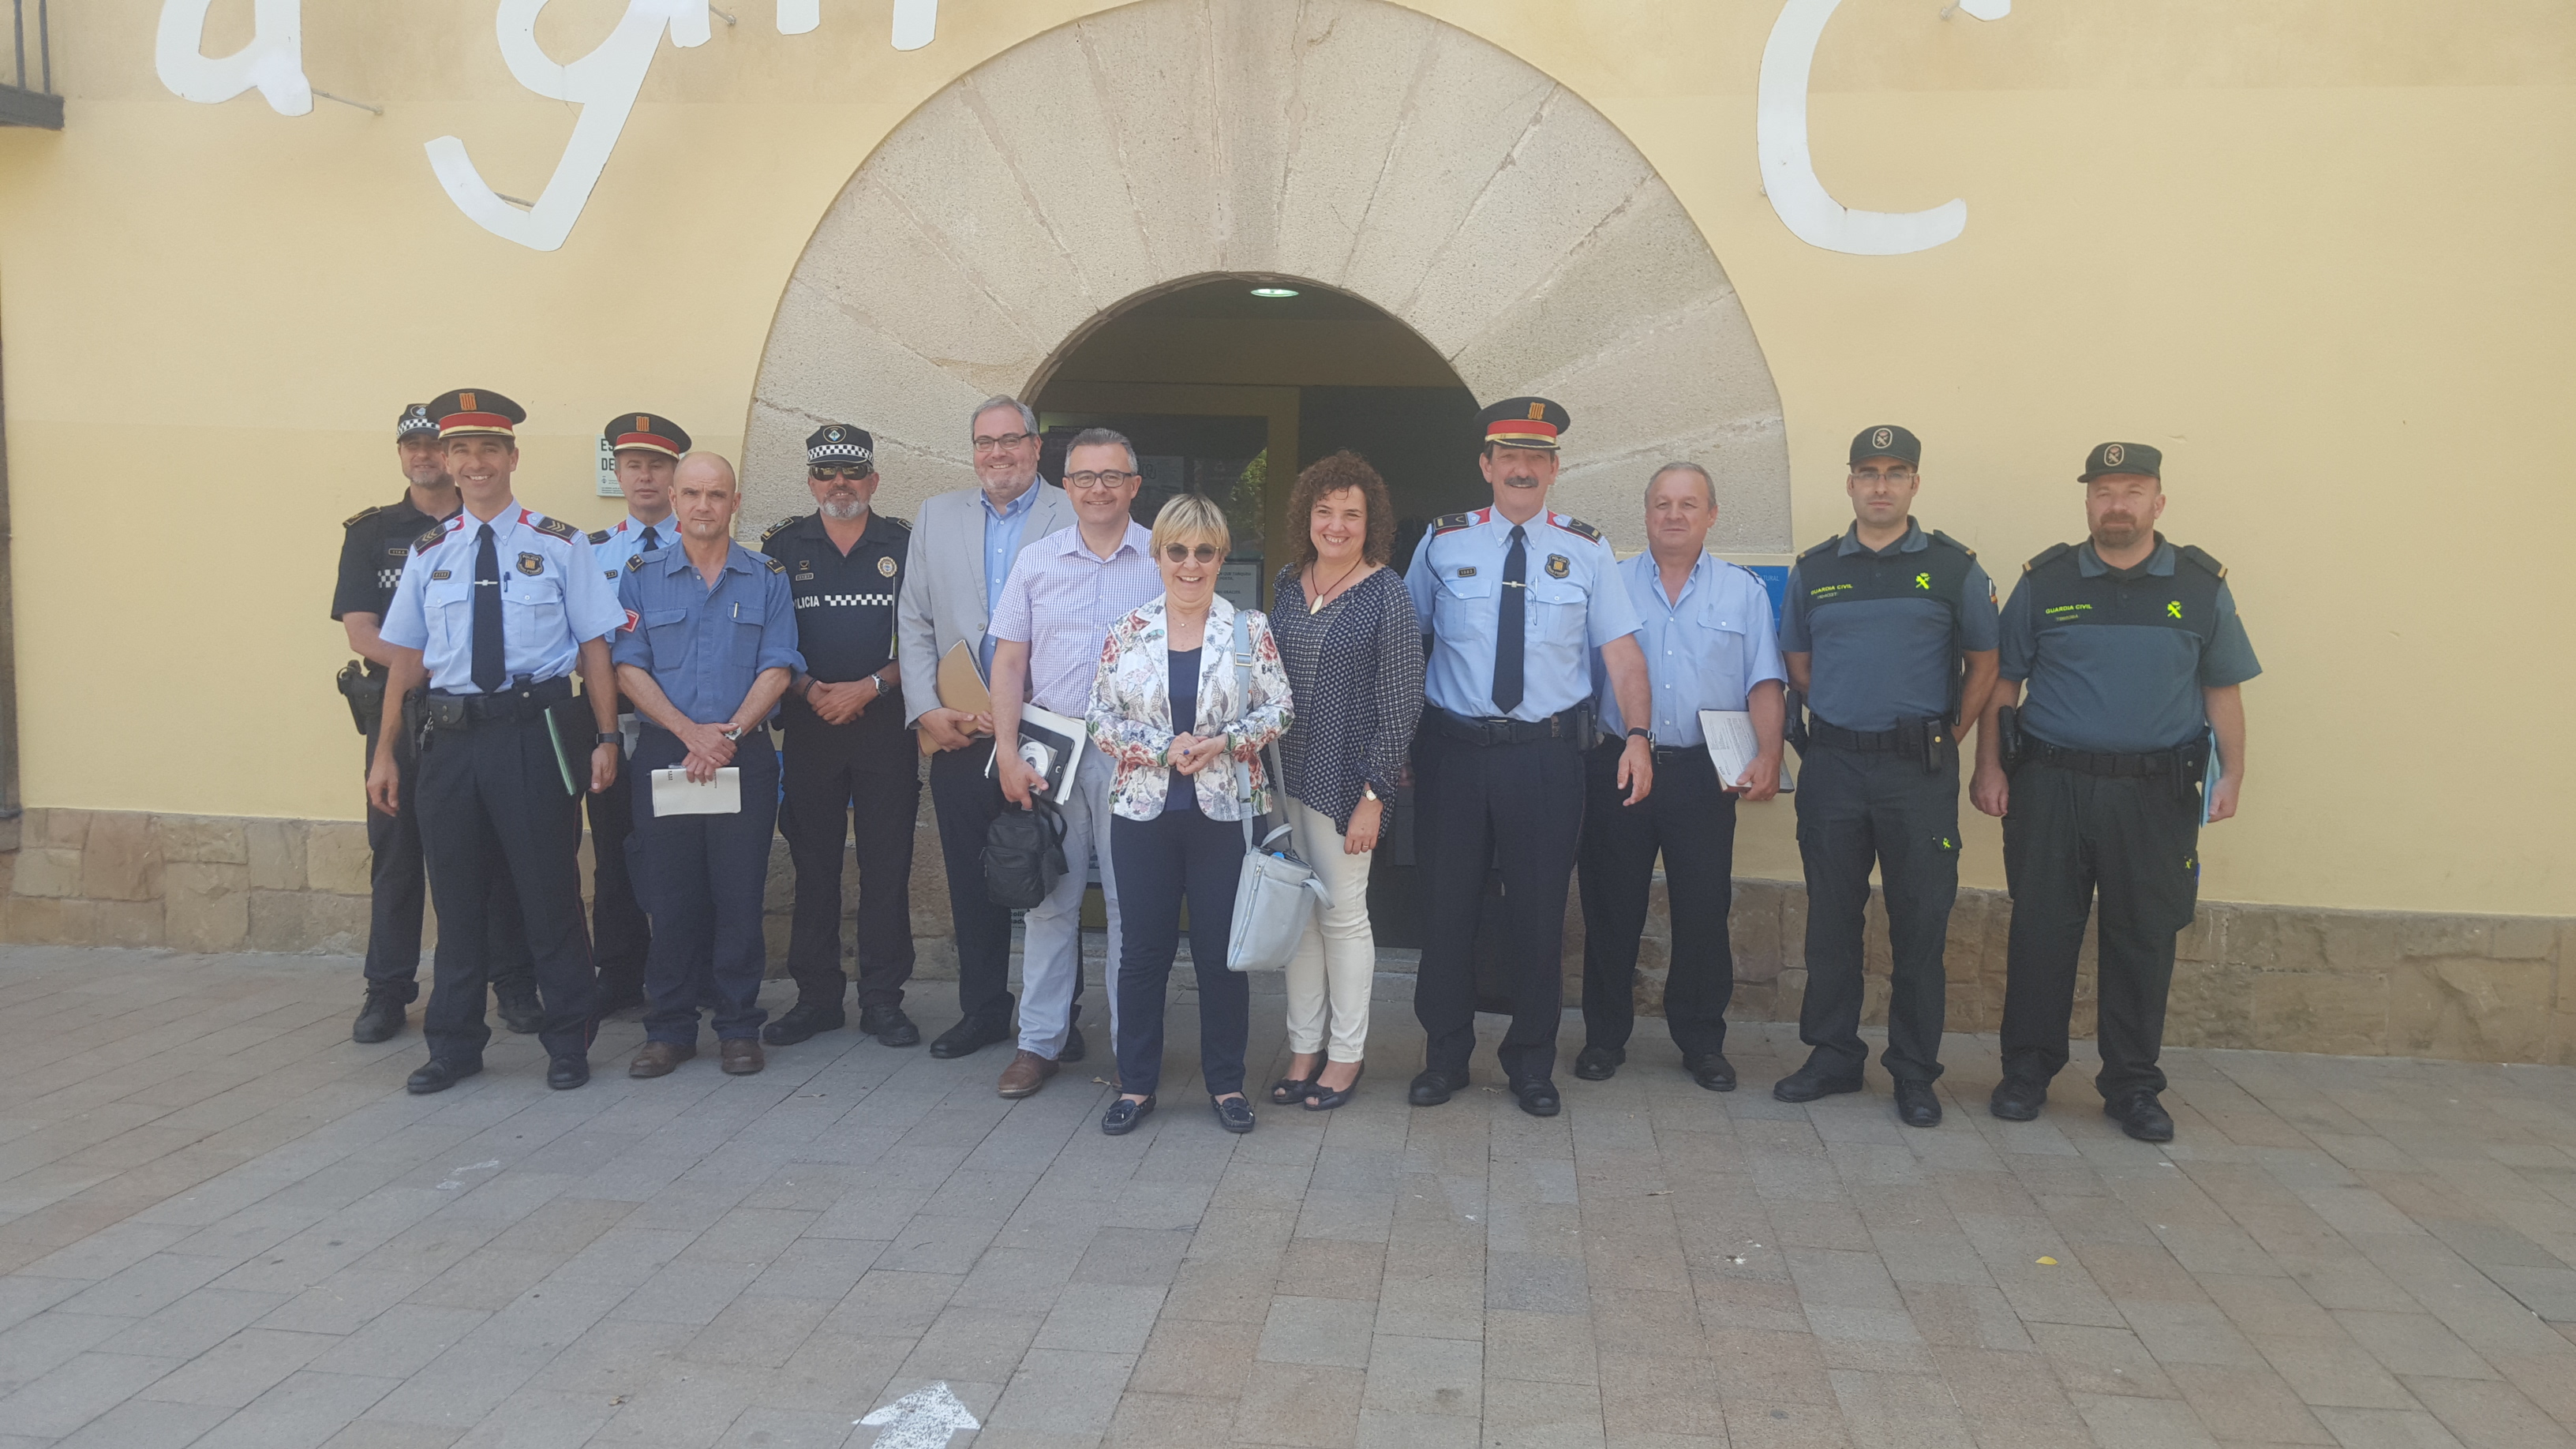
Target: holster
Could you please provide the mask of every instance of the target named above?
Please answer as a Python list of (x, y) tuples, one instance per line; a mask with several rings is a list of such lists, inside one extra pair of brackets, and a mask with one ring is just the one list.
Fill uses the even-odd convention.
[(2019, 724), (2017, 706), (2007, 705), (1998, 710), (1996, 725), (1997, 741), (2001, 765), (2008, 776), (2016, 770), (2024, 755), (2024, 740)]
[(362, 661), (352, 660), (335, 675), (335, 684), (351, 711), (354, 725), (362, 736), (372, 735), (381, 721), (387, 677), (367, 671)]
[(2195, 806), (2199, 800), (2198, 790), (2205, 778), (2209, 745), (2205, 739), (2172, 750), (2171, 782), (2174, 795), (2178, 803)]
[(1802, 758), (1809, 752), (1809, 735), (1806, 710), (1802, 693), (1792, 687), (1784, 692), (1784, 741), (1797, 750)]

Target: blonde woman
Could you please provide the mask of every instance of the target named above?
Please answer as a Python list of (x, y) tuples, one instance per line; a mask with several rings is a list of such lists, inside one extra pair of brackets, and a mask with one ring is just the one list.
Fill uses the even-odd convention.
[[(1202, 1075), (1218, 1122), (1227, 1132), (1250, 1132), (1256, 1120), (1243, 1090), (1249, 985), (1225, 966), (1233, 903), (1244, 852), (1241, 821), (1266, 810), (1270, 794), (1259, 752), (1287, 728), (1290, 688), (1265, 616), (1245, 610), (1253, 665), (1247, 698), (1232, 649), (1237, 612), (1215, 589), (1231, 540), (1224, 514), (1204, 496), (1183, 493), (1164, 505), (1151, 532), (1151, 549), (1165, 592), (1114, 623), (1101, 654), (1088, 713), (1091, 738), (1112, 760), (1110, 847), (1124, 906), (1114, 1037), (1123, 1093), (1101, 1119), (1103, 1133), (1123, 1136), (1154, 1109), (1162, 1067), (1165, 1000), (1185, 899), (1199, 995)], [(1248, 777), (1249, 799), (1237, 788)]]

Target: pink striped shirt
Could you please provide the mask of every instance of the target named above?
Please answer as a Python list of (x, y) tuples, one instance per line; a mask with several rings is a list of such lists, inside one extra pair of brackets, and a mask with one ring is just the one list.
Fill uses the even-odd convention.
[(1130, 520), (1120, 546), (1105, 559), (1093, 554), (1082, 541), (1079, 525), (1070, 526), (1025, 547), (1013, 563), (988, 630), (994, 638), (1029, 644), (1029, 703), (1079, 719), (1087, 713), (1103, 644), (1113, 623), (1163, 592), (1162, 579), (1150, 555), (1150, 533)]

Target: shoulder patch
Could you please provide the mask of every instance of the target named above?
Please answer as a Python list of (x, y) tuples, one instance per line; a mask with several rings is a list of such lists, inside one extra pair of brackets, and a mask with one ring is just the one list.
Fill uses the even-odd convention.
[(604, 529), (590, 532), (587, 536), (590, 543), (595, 546), (603, 546), (609, 543), (613, 535), (610, 530)]
[(1958, 550), (1972, 559), (1976, 556), (1975, 550), (1937, 529), (1930, 532), (1930, 539)]
[(1586, 522), (1568, 515), (1556, 515), (1551, 520), (1561, 529), (1594, 542), (1603, 542), (1603, 535), (1598, 529)]
[(1432, 522), (1429, 529), (1430, 534), (1437, 534), (1469, 527), (1475, 523), (1474, 513), (1470, 512), (1459, 512), (1438, 516)]
[(2223, 564), (2195, 545), (2182, 545), (2177, 549), (2180, 555), (2214, 576), (2223, 580), (2227, 571)]
[(412, 547), (415, 553), (425, 554), (435, 549), (445, 537), (448, 531), (446, 524), (442, 521), (414, 540)]
[(2052, 546), (2030, 560), (2024, 566), (2025, 573), (2052, 563), (2061, 558), (2071, 554), (2074, 550), (2074, 545), (2061, 542)]
[(545, 516), (532, 514), (528, 520), (529, 526), (540, 532), (568, 541), (583, 538), (583, 534), (571, 525), (560, 520)]
[(767, 557), (763, 560), (771, 573), (786, 573), (787, 565), (783, 560), (773, 557)]
[(1843, 535), (1838, 534), (1828, 538), (1800, 554), (1799, 558), (1803, 559), (1821, 554), (1835, 547), (1842, 541)]
[(386, 505), (379, 505), (369, 507), (343, 521), (344, 529), (353, 527), (385, 510)]
[(801, 521), (801, 516), (791, 516), (773, 525), (761, 535), (761, 544), (765, 548), (772, 539)]
[(913, 526), (910, 520), (888, 515), (876, 515), (907, 535), (911, 532)]

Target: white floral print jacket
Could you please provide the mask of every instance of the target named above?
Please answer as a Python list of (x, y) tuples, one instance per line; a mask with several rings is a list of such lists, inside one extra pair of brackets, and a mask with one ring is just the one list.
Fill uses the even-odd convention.
[[(1165, 597), (1158, 596), (1114, 623), (1104, 643), (1088, 713), (1090, 738), (1117, 763), (1110, 793), (1114, 815), (1137, 820), (1156, 819), (1164, 808), (1171, 775), (1170, 745), (1176, 734), (1171, 712)], [(1220, 760), (1194, 777), (1199, 809), (1213, 820), (1236, 821), (1268, 810), (1270, 790), (1259, 751), (1285, 731), (1291, 716), (1290, 686), (1265, 615), (1247, 610), (1252, 660), (1250, 700), (1241, 699), (1233, 644), (1236, 609), (1221, 596), (1212, 600), (1204, 634), (1194, 734), (1225, 734), (1229, 755), (1247, 766), (1253, 795), (1248, 803), (1237, 795), (1238, 771)]]

